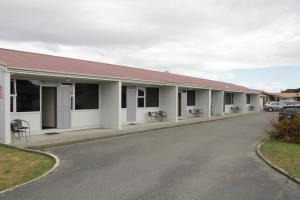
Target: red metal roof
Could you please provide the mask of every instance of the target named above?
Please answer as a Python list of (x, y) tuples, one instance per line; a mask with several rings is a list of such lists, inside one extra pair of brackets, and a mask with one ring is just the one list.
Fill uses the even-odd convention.
[(64, 73), (99, 76), (104, 77), (118, 78), (147, 81), (165, 83), (175, 83), (181, 85), (196, 86), (235, 91), (241, 91), (251, 93), (259, 93), (259, 91), (250, 89), (236, 84), (222, 82), (199, 78), (186, 76), (164, 72), (155, 71), (136, 68), (102, 63), (75, 59), (41, 54), (7, 49), (0, 48), (0, 62), (5, 64), (10, 69), (24, 69), (51, 72)]
[(261, 93), (269, 96), (278, 96), (278, 94), (276, 93), (272, 93), (265, 91), (261, 91)]

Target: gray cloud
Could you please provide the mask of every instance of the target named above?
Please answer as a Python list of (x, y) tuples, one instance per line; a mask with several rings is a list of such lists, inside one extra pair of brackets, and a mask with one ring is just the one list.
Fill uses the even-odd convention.
[(53, 0), (49, 1), (27, 0), (1, 0), (0, 5), (0, 46), (45, 53), (52, 53), (68, 56), (142, 67), (194, 75), (195, 73), (203, 76), (203, 70), (209, 74), (216, 73), (222, 74), (231, 69), (282, 66), (300, 66), (300, 1), (296, 0), (226, 0), (205, 0), (201, 1), (193, 0), (152, 1), (140, 0), (90, 0), (86, 1), (74, 0)]

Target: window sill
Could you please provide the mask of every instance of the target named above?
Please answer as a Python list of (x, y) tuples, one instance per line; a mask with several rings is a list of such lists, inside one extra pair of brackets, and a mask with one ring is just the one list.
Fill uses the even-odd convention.
[(24, 112), (9, 112), (12, 114), (39, 114), (42, 112), (38, 111), (28, 111)]
[(100, 111), (100, 109), (80, 109), (78, 110), (70, 110), (73, 112), (80, 112), (93, 111)]

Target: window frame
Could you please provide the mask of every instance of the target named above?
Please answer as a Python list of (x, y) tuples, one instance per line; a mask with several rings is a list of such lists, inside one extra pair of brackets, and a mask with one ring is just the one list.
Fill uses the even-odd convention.
[[(137, 108), (145, 108), (146, 103), (145, 105), (146, 94), (146, 90), (145, 87), (137, 87)], [(143, 106), (139, 106), (139, 99), (143, 99)], [(143, 96), (141, 95), (139, 95), (139, 90), (143, 91)]]

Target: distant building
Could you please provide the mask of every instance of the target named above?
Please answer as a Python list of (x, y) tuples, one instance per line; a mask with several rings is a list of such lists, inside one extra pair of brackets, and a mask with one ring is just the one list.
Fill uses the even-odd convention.
[(274, 101), (278, 101), (280, 100), (278, 94), (276, 93), (272, 93), (264, 91), (261, 91), (261, 97), (263, 100), (263, 105), (267, 104), (265, 103), (267, 102)]
[(296, 88), (298, 89), (287, 89), (280, 92), (282, 93), (300, 93), (300, 88)]
[(300, 92), (281, 92), (283, 93), (279, 93), (275, 94), (279, 97), (280, 100), (291, 100), (300, 101)]

